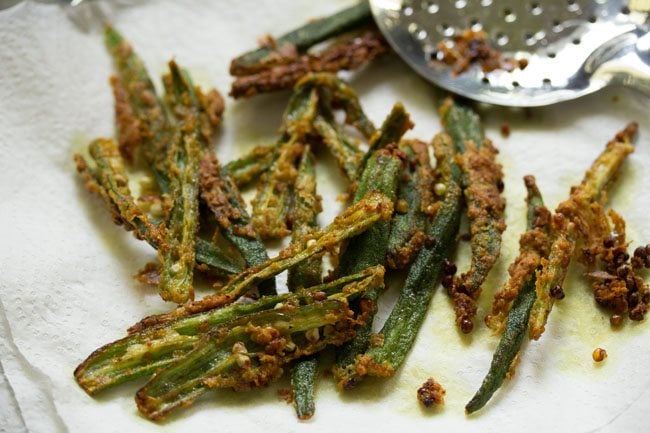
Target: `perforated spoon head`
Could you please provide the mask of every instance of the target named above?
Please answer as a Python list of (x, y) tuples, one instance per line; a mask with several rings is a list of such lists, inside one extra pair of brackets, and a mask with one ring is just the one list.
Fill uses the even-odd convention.
[[(479, 101), (506, 106), (542, 106), (576, 98), (596, 91), (610, 84), (624, 84), (638, 87), (650, 95), (650, 38), (647, 34), (650, 23), (648, 13), (630, 9), (625, 0), (370, 0), (372, 11), (379, 28), (394, 49), (411, 67), (428, 80), (450, 91)], [(476, 64), (461, 74), (454, 74), (449, 66), (436, 60), (437, 44), (466, 29), (486, 31), (493, 47), (508, 57), (527, 60), (527, 67), (513, 71), (497, 70), (486, 73)]]

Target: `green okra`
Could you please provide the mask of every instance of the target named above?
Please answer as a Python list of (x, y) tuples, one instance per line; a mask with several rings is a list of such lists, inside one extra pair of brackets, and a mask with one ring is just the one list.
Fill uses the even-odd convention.
[(282, 128), (281, 137), (274, 152), (273, 161), (267, 172), (263, 173), (253, 204), (252, 220), (253, 226), (263, 239), (281, 238), (290, 233), (290, 222), (291, 200), (297, 173), (296, 165), (306, 143), (306, 136), (312, 129), (312, 123), (317, 113), (318, 98), (315, 89), (303, 87), (297, 89), (292, 96), (285, 111)]
[(407, 131), (413, 127), (409, 114), (401, 103), (396, 103), (387, 117), (384, 121), (379, 131), (375, 132), (370, 139), (369, 148), (367, 152), (364, 156), (359, 166), (360, 170), (364, 170), (368, 160), (375, 151), (383, 148), (391, 144), (397, 146), (401, 138)]
[(364, 112), (357, 94), (349, 85), (332, 73), (310, 73), (300, 80), (296, 86), (298, 88), (303, 87), (308, 88), (314, 85), (318, 90), (323, 114), (327, 117), (331, 116), (331, 110), (335, 108), (341, 108), (345, 113), (345, 123), (350, 125), (357, 129), (364, 137), (369, 138), (376, 132), (376, 128)]
[(335, 159), (338, 165), (348, 179), (349, 180), (355, 180), (359, 171), (359, 165), (363, 156), (363, 152), (352, 144), (342, 133), (338, 126), (320, 117), (314, 121), (314, 128), (322, 138), (323, 142)]
[(555, 233), (547, 263), (538, 271), (536, 287), (536, 299), (530, 315), (529, 326), (529, 337), (536, 340), (540, 338), (554, 303), (554, 297), (550, 295), (553, 287), (562, 285), (577, 241), (581, 237), (586, 238), (591, 227), (585, 226), (584, 216), (589, 214), (591, 205), (595, 203), (604, 204), (605, 190), (615, 178), (626, 157), (634, 151), (632, 141), (637, 132), (639, 126), (635, 123), (631, 123), (611, 140), (587, 171), (580, 185), (572, 188), (569, 199), (561, 203), (556, 210), (556, 214), (561, 215), (566, 221), (562, 224), (556, 224)]
[[(317, 217), (321, 210), (321, 202), (316, 190), (316, 182), (313, 155), (309, 146), (305, 146), (298, 169), (294, 191), (292, 215), (292, 243), (301, 243), (318, 229)], [(288, 279), (287, 283), (290, 291), (294, 291), (302, 287), (309, 287), (320, 283), (322, 279), (322, 257), (314, 257), (288, 270)]]
[(202, 139), (199, 115), (193, 108), (191, 95), (193, 90), (174, 61), (169, 62), (170, 74), (164, 79), (171, 106), (182, 106), (184, 110), (184, 117), (180, 122), (177, 138), (172, 144), (168, 158), (170, 189), (170, 196), (172, 207), (167, 224), (166, 248), (159, 255), (162, 265), (160, 276), (159, 289), (161, 296), (165, 300), (181, 303), (193, 298), (193, 274), (195, 257), (195, 240), (198, 228), (198, 203), (199, 191), (198, 172), (204, 143)]
[[(317, 228), (317, 216), (321, 209), (320, 197), (317, 195), (314, 162), (310, 147), (306, 146), (304, 150), (298, 170), (297, 178), (295, 182), (292, 237), (292, 243), (302, 242), (305, 237), (313, 233)], [(314, 391), (316, 379), (318, 362), (317, 357), (313, 355), (307, 358), (299, 360), (293, 367), (291, 371), (291, 384), (294, 403), (298, 419), (309, 419), (315, 411), (315, 402)], [(322, 277), (322, 257), (314, 257), (288, 270), (288, 287), (291, 293), (304, 287), (310, 287), (321, 283)]]
[[(128, 186), (128, 176), (123, 166), (122, 160), (116, 144), (113, 140), (97, 139), (90, 144), (90, 153), (97, 166), (91, 168), (82, 156), (75, 155), (78, 170), (83, 177), (89, 190), (98, 194), (102, 197), (113, 215), (114, 220), (125, 226), (129, 230), (133, 230), (138, 238), (146, 240), (154, 249), (159, 249), (164, 242), (167, 230), (164, 226), (153, 224), (145, 213), (137, 206)], [(196, 243), (195, 260), (206, 265), (217, 275), (227, 275), (239, 273), (243, 270), (242, 266), (212, 244), (202, 239), (197, 237)]]
[(195, 242), (195, 259), (197, 263), (208, 265), (209, 270), (218, 275), (231, 275), (240, 273), (244, 268), (243, 264), (236, 262), (231, 256), (227, 254), (211, 242), (208, 241), (199, 237), (196, 237)]
[[(390, 268), (397, 269), (405, 268), (410, 264), (425, 241), (425, 231), (433, 203), (433, 185), (434, 173), (429, 158), (429, 148), (427, 144), (416, 140), (403, 140), (398, 147), (408, 157), (408, 162), (404, 167), (401, 174), (397, 198), (396, 212), (392, 221), (387, 253), (387, 263)], [(402, 209), (405, 205), (407, 209)]]
[(95, 169), (90, 167), (81, 155), (75, 156), (78, 170), (83, 175), (88, 187), (99, 194), (105, 201), (110, 209), (115, 221), (125, 226), (128, 231), (133, 230), (138, 238), (143, 239), (157, 249), (163, 244), (164, 231), (150, 221), (148, 216), (137, 206), (128, 185), (128, 176), (123, 163), (123, 159), (114, 140), (110, 139), (96, 139), (89, 144), (89, 152), (96, 165)]
[[(465, 150), (460, 158), (460, 165), (463, 172), (463, 186), (471, 237), (470, 241), (471, 255), (471, 262), (469, 270), (454, 280), (454, 286), (452, 290), (457, 316), (456, 320), (463, 332), (470, 332), (473, 327), (472, 321), (476, 311), (476, 301), (480, 295), (484, 281), (500, 255), (502, 234), (506, 227), (505, 220), (505, 200), (501, 194), (503, 183), (503, 174), (500, 165), (495, 162), (497, 151), (487, 140), (480, 148), (472, 142), (468, 141), (464, 143)], [(466, 304), (471, 301), (472, 308), (458, 308), (458, 304)], [(460, 291), (462, 295), (457, 296)]]
[(327, 283), (318, 285), (289, 294), (265, 296), (252, 303), (238, 303), (175, 319), (166, 323), (145, 327), (123, 338), (108, 344), (96, 350), (75, 369), (75, 378), (81, 387), (89, 394), (95, 394), (107, 388), (129, 381), (149, 376), (189, 352), (204, 334), (215, 327), (246, 315), (275, 308), (278, 304), (295, 305), (315, 302), (315, 296), (321, 294), (332, 296), (343, 291), (352, 297), (372, 286), (380, 283), (383, 276), (383, 268), (377, 267)]
[(137, 55), (127, 41), (113, 27), (107, 27), (105, 31), (105, 44), (113, 59), (118, 75), (112, 80), (116, 101), (116, 117), (118, 124), (118, 136), (123, 152), (128, 159), (133, 159), (135, 151), (139, 148), (140, 153), (152, 172), (161, 192), (168, 193), (170, 188), (167, 170), (167, 155), (174, 139), (174, 128), (173, 121), (169, 116), (165, 107), (156, 94), (154, 86), (141, 59)]
[(159, 419), (175, 408), (187, 406), (210, 389), (223, 388), (243, 390), (266, 385), (281, 375), (283, 365), (295, 359), (315, 353), (330, 345), (339, 345), (354, 335), (354, 322), (346, 300), (335, 298), (298, 307), (288, 307), (264, 311), (239, 318), (212, 330), (199, 341), (190, 352), (160, 371), (135, 394), (138, 408), (143, 415), (152, 420)]
[(484, 138), (479, 116), (471, 109), (447, 99), (441, 107), (442, 122), (451, 137), (459, 155), (459, 164), (462, 171), (462, 186), (466, 201), (471, 236), (470, 245), (472, 253), (470, 269), (459, 277), (455, 277), (450, 291), (456, 314), (456, 323), (464, 333), (469, 333), (473, 328), (473, 319), (477, 310), (477, 300), (481, 292), (481, 286), (499, 256), (501, 244), (501, 236), (506, 227), (504, 219), (505, 201), (500, 194), (503, 187), (501, 167), (495, 161), (497, 150)]
[[(312, 46), (335, 36), (373, 22), (368, 2), (364, 0), (359, 3), (327, 17), (312, 21), (290, 32), (275, 39), (275, 46), (280, 47), (286, 44), (292, 44), (300, 54)], [(277, 58), (273, 49), (268, 47), (262, 47), (246, 53), (234, 59), (230, 66), (230, 74), (236, 76), (254, 73), (273, 65), (282, 60)]]
[[(374, 225), (365, 233), (350, 240), (339, 260), (338, 275), (345, 275), (355, 273), (368, 267), (377, 265), (385, 262), (390, 232), (390, 221), (381, 221)], [(378, 150), (368, 159), (368, 163), (362, 175), (354, 199), (355, 203), (369, 191), (379, 191), (392, 201), (395, 200), (399, 176), (404, 161), (395, 153), (387, 149)], [(353, 365), (357, 355), (365, 351), (369, 343), (374, 312), (368, 312), (370, 319), (366, 325), (359, 327), (354, 338), (338, 351), (335, 370), (345, 369), (348, 365)], [(377, 289), (364, 294), (363, 300), (375, 304), (380, 293)]]
[(306, 420), (311, 418), (315, 411), (315, 397), (314, 395), (316, 380), (318, 373), (318, 359), (317, 355), (312, 355), (298, 361), (293, 367), (291, 371), (291, 385), (294, 404), (296, 411), (297, 417), (302, 420)]
[(280, 146), (275, 160), (267, 172), (263, 175), (255, 197), (252, 202), (252, 222), (255, 229), (263, 239), (274, 239), (281, 238), (289, 234), (291, 225), (290, 217), (292, 196), (297, 175), (297, 163), (303, 151), (304, 145), (292, 140)]
[(413, 344), (423, 321), (435, 288), (440, 278), (444, 263), (454, 249), (463, 205), (460, 170), (455, 161), (455, 151), (448, 137), (440, 134), (434, 143), (441, 167), (440, 171), (447, 189), (443, 200), (425, 233), (430, 240), (419, 252), (410, 268), (403, 288), (394, 307), (380, 332), (383, 337), (383, 344), (369, 348), (365, 353), (352, 359), (345, 365), (338, 365), (335, 374), (339, 387), (343, 389), (353, 388), (363, 375), (384, 376), (391, 376), (402, 363)]
[(484, 138), (484, 134), (479, 115), (469, 107), (455, 102), (451, 98), (447, 98), (443, 103), (440, 109), (442, 121), (445, 131), (449, 134), (453, 141), (458, 153), (461, 154), (465, 152), (465, 143), (471, 140), (478, 148), (482, 145)]
[[(266, 248), (253, 228), (244, 204), (237, 187), (224, 169), (220, 166), (216, 156), (210, 152), (205, 152), (200, 167), (199, 173), (201, 189), (200, 194), (202, 201), (216, 219), (219, 231), (239, 252), (244, 262), (244, 267), (259, 265), (268, 259)], [(271, 280), (260, 286), (260, 291), (264, 294), (274, 294), (274, 281)]]
[(523, 285), (510, 310), (504, 332), (494, 354), (490, 368), (479, 390), (465, 407), (466, 413), (472, 413), (482, 408), (500, 387), (505, 379), (509, 370), (519, 351), (525, 336), (531, 309), (536, 298), (535, 291), (535, 278), (534, 273), (527, 282)]
[[(514, 361), (518, 354), (525, 336), (531, 309), (536, 298), (535, 287), (536, 279), (534, 270), (526, 278), (517, 295), (508, 314), (504, 332), (494, 353), (490, 368), (478, 391), (465, 407), (466, 413), (471, 413), (481, 409), (501, 386), (512, 366)], [(526, 180), (527, 193), (527, 211), (526, 218), (528, 231), (533, 230), (538, 208), (543, 205), (542, 195), (533, 181)]]
[(224, 166), (225, 171), (228, 173), (236, 185), (240, 188), (247, 185), (252, 181), (256, 179), (269, 169), (273, 161), (273, 156), (277, 145), (270, 145), (268, 146), (257, 146), (244, 156), (230, 162)]

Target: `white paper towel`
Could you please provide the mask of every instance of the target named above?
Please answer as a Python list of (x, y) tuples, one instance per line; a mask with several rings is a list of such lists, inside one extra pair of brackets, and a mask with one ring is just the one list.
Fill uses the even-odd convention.
[[(296, 421), (292, 408), (276, 399), (276, 387), (250, 393), (214, 392), (160, 425), (140, 418), (132, 400), (137, 385), (124, 385), (93, 399), (75, 384), (71, 371), (96, 347), (123, 336), (125, 328), (141, 317), (167, 309), (154, 290), (141, 287), (129, 277), (155, 253), (113, 224), (101, 203), (83, 190), (70, 157), (93, 137), (114, 135), (111, 93), (107, 81), (111, 68), (97, 23), (87, 16), (71, 20), (62, 5), (27, 2), (0, 12), (0, 374), (1, 430), (39, 432), (280, 431), (454, 431), (477, 430), (486, 432), (531, 430), (567, 432), (606, 431), (646, 431), (644, 419), (650, 403), (650, 335), (647, 323), (626, 323), (621, 331), (610, 331), (607, 314), (598, 309), (576, 265), (565, 286), (567, 298), (557, 303), (542, 341), (527, 345), (515, 378), (507, 383), (480, 414), (465, 418), (463, 407), (481, 383), (497, 341), (480, 325), (470, 338), (456, 332), (450, 301), (439, 289), (413, 350), (396, 378), (384, 381), (369, 380), (350, 394), (338, 395), (329, 379), (319, 383), (316, 415), (308, 424)], [(554, 107), (524, 111), (491, 108), (483, 110), (490, 137), (495, 140), (506, 175), (507, 223), (502, 256), (489, 279), (479, 314), (482, 318), (495, 288), (504, 280), (507, 264), (515, 257), (524, 220), (522, 175), (534, 173), (551, 208), (564, 198), (611, 136), (632, 118), (641, 123), (641, 134), (636, 148), (611, 195), (611, 204), (627, 218), (631, 240), (636, 244), (650, 240), (649, 203), (644, 187), (650, 183), (650, 138), (649, 99), (618, 88)], [(156, 78), (172, 56), (201, 82), (228, 93), (228, 60), (251, 47), (263, 33), (280, 34), (306, 19), (335, 11), (351, 1), (232, 0), (184, 2), (158, 1), (100, 3), (114, 25), (130, 40)], [(433, 89), (395, 58), (385, 57), (351, 78), (372, 120), (379, 124), (396, 101), (403, 101), (417, 125), (408, 135), (428, 140), (439, 128)], [(225, 120), (217, 145), (220, 158), (225, 161), (255, 145), (271, 142), (287, 99), (287, 92), (239, 102), (228, 100)], [(447, 388), (446, 405), (430, 413), (420, 409), (414, 395), (418, 386), (431, 375)], [(344, 188), (338, 173), (320, 165), (320, 191), (326, 198), (321, 223), (326, 224), (339, 209), (333, 198)], [(590, 354), (595, 347), (607, 348), (609, 359), (595, 367)], [(390, 289), (379, 316), (386, 317), (397, 289)], [(507, 140), (498, 135), (499, 125), (507, 120), (513, 131)], [(459, 266), (468, 264), (462, 249)]]

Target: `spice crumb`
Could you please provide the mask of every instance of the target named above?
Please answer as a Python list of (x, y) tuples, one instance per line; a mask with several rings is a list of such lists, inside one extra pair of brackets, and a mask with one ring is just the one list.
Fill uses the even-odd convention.
[(503, 122), (501, 125), (500, 130), (502, 137), (507, 138), (510, 136), (511, 130), (510, 126), (507, 122)]
[(433, 407), (434, 405), (438, 406), (444, 404), (444, 395), (446, 394), (446, 390), (437, 382), (433, 378), (429, 377), (417, 391), (417, 399), (424, 407), (429, 408)]
[(600, 363), (606, 359), (608, 355), (606, 350), (601, 348), (597, 348), (593, 351), (592, 356), (594, 362)]
[(617, 314), (615, 314), (610, 317), (610, 325), (613, 327), (617, 327), (621, 325), (622, 323), (622, 316)]
[(469, 28), (458, 33), (451, 38), (441, 41), (438, 45), (434, 61), (439, 61), (451, 66), (453, 75), (457, 76), (468, 70), (472, 64), (478, 63), (485, 74), (495, 70), (500, 69), (510, 72), (516, 69), (525, 69), (529, 62), (525, 59), (516, 60), (510, 57), (505, 57), (497, 50), (492, 47), (489, 41), (487, 33), (483, 31), (474, 31)]

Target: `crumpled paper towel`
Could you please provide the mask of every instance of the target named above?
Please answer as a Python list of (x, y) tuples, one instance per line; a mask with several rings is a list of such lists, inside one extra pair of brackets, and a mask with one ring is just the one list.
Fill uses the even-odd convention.
[[(0, 12), (0, 374), (1, 427), (13, 432), (284, 431), (511, 431), (646, 431), (645, 420), (650, 401), (650, 340), (649, 323), (626, 323), (620, 331), (611, 331), (607, 315), (596, 307), (576, 265), (565, 286), (567, 296), (552, 312), (548, 329), (540, 342), (527, 344), (516, 374), (481, 413), (466, 418), (462, 408), (482, 381), (497, 341), (482, 325), (469, 337), (456, 332), (450, 302), (439, 288), (415, 347), (394, 379), (368, 382), (341, 396), (327, 379), (319, 384), (316, 416), (309, 424), (296, 421), (292, 408), (275, 398), (276, 387), (248, 393), (214, 392), (162, 424), (152, 423), (139, 416), (132, 400), (138, 384), (119, 387), (93, 399), (74, 383), (72, 369), (94, 349), (125, 334), (125, 328), (143, 316), (167, 309), (153, 289), (140, 287), (130, 276), (154, 255), (150, 248), (112, 224), (102, 204), (83, 190), (70, 158), (93, 137), (113, 135), (111, 94), (107, 81), (111, 68), (98, 23), (79, 24), (62, 5), (26, 2)], [(608, 140), (631, 118), (642, 123), (636, 153), (631, 156), (611, 194), (611, 204), (627, 218), (632, 243), (650, 241), (649, 200), (645, 188), (650, 182), (650, 136), (649, 99), (625, 89), (614, 89), (561, 105), (528, 111), (484, 108), (487, 131), (497, 144), (506, 175), (507, 223), (502, 256), (487, 282), (479, 316), (483, 316), (493, 293), (506, 276), (507, 265), (516, 254), (524, 217), (522, 175), (535, 174), (551, 208), (564, 198)], [(251, 47), (263, 33), (278, 34), (311, 17), (331, 13), (350, 1), (230, 0), (185, 2), (163, 0), (121, 4), (101, 3), (104, 13), (132, 42), (156, 78), (171, 56), (192, 72), (198, 82), (227, 93), (229, 59)], [(394, 57), (384, 57), (351, 79), (373, 121), (380, 123), (395, 101), (403, 101), (417, 126), (407, 135), (429, 140), (440, 128), (435, 108), (436, 92)], [(224, 161), (256, 145), (271, 142), (288, 96), (284, 93), (237, 102), (228, 99), (225, 121), (218, 139), (218, 155)], [(338, 173), (328, 164), (319, 166), (319, 190), (325, 197), (322, 224), (327, 223), (339, 209), (334, 199), (344, 188)], [(447, 388), (446, 406), (429, 412), (419, 408), (414, 391), (431, 375)], [(590, 354), (595, 347), (607, 348), (610, 357), (601, 365), (594, 365)], [(380, 317), (386, 317), (398, 288), (392, 287), (380, 307)], [(497, 131), (504, 120), (512, 126), (512, 136), (503, 139)], [(466, 245), (458, 252), (460, 269), (467, 265)]]

